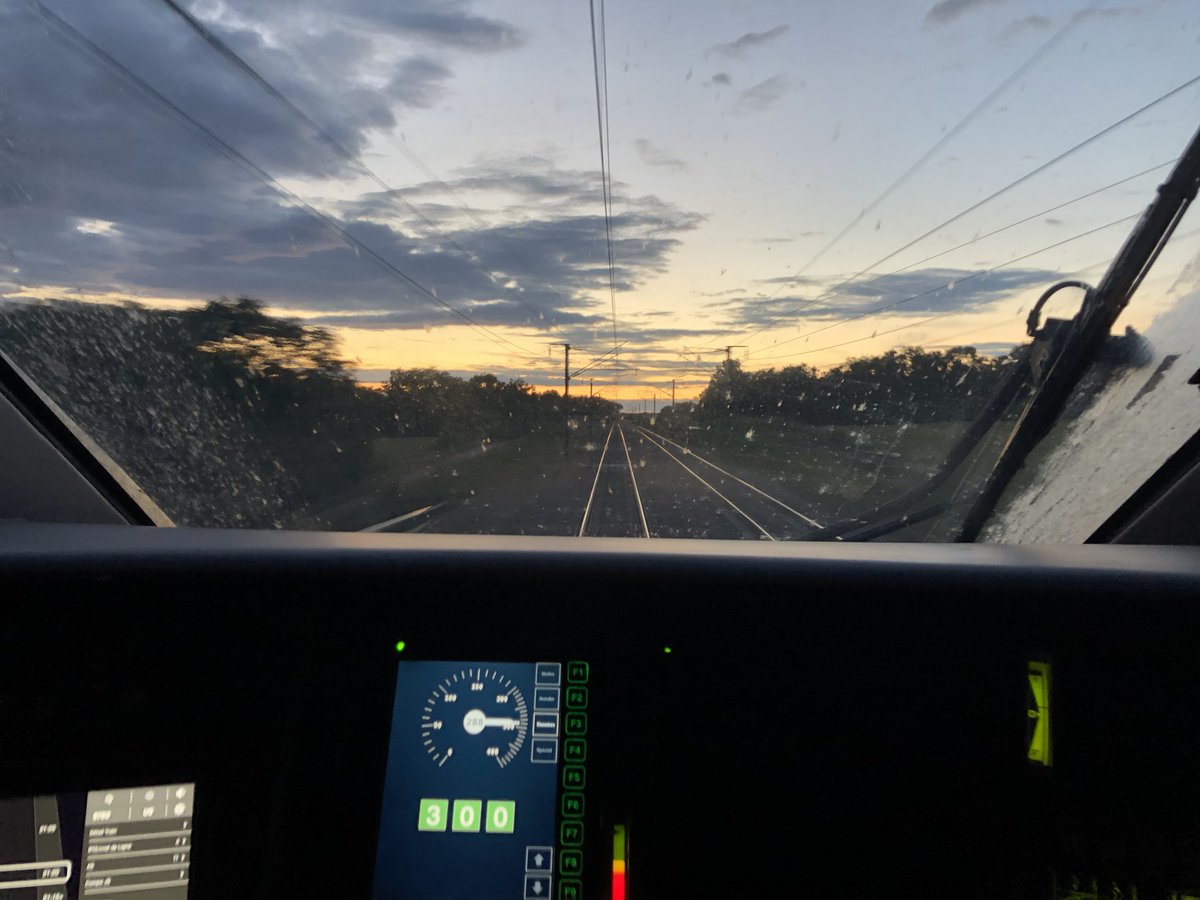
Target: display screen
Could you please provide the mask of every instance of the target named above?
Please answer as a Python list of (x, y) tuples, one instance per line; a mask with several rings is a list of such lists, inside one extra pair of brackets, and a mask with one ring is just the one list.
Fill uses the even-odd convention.
[(523, 663), (402, 661), (398, 667), (373, 894), (375, 900), (423, 900), (539, 898), (555, 896), (556, 885), (575, 892), (581, 851), (560, 846), (559, 819), (582, 812), (586, 747), (583, 737), (564, 733), (565, 719), (570, 714), (572, 733), (586, 734), (587, 664), (552, 662)]
[(190, 878), (192, 821), (195, 787), (192, 783), (95, 790), (88, 792), (0, 800), (0, 900), (73, 900), (127, 896), (145, 900), (186, 900)]

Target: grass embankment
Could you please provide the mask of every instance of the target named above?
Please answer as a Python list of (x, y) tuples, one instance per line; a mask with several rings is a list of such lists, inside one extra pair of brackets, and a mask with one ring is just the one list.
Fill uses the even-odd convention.
[(963, 422), (851, 425), (813, 425), (780, 418), (764, 419), (746, 416), (701, 424), (663, 417), (649, 427), (715, 460), (757, 486), (826, 519), (852, 515), (895, 497), (928, 479), (965, 426)]
[(326, 530), (357, 530), (427, 506), (462, 501), (495, 485), (517, 483), (536, 477), (562, 460), (562, 436), (537, 432), (502, 442), (479, 441), (468, 444), (446, 445), (434, 437), (382, 438), (372, 443), (366, 469), (353, 490), (337, 502), (331, 503), (292, 527), (315, 528)]

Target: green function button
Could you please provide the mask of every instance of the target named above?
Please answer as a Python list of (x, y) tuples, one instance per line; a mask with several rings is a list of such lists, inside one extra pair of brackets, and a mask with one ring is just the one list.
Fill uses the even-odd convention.
[(562, 797), (561, 808), (563, 817), (582, 817), (584, 813), (584, 795), (579, 793), (564, 793)]
[(580, 880), (571, 878), (565, 878), (560, 881), (559, 885), (558, 900), (582, 900), (582, 884)]
[(449, 799), (442, 799), (422, 798), (419, 803), (418, 831), (443, 832), (447, 828)]
[(586, 735), (588, 726), (587, 717), (587, 713), (578, 711), (566, 713), (564, 721), (565, 733), (569, 736), (581, 736)]
[(588, 704), (588, 688), (581, 686), (571, 686), (566, 689), (566, 705), (568, 709), (586, 709)]
[(455, 799), (453, 806), (453, 812), (451, 830), (455, 832), (480, 832), (482, 800), (461, 800)]
[(583, 765), (566, 765), (563, 770), (563, 787), (570, 789), (584, 789), (586, 782), (586, 771)]
[(565, 761), (570, 762), (582, 763), (587, 759), (587, 741), (581, 738), (567, 738), (564, 743), (564, 757)]
[(560, 841), (563, 846), (568, 847), (578, 847), (582, 846), (584, 837), (584, 824), (579, 821), (563, 821), (560, 826)]
[(563, 850), (560, 854), (560, 873), (564, 876), (578, 876), (582, 874), (583, 868), (583, 859), (582, 850)]
[(510, 834), (514, 832), (515, 822), (515, 801), (487, 800), (485, 831), (489, 833), (499, 833)]
[(567, 679), (568, 683), (577, 684), (584, 684), (588, 682), (589, 676), (589, 666), (587, 662), (581, 661), (572, 661), (567, 663)]

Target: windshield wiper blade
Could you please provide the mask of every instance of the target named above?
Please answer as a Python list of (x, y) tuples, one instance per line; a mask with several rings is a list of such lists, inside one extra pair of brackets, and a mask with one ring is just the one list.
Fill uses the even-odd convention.
[(964, 430), (933, 474), (919, 485), (899, 496), (864, 513), (804, 535), (797, 540), (822, 541), (863, 541), (910, 526), (933, 515), (915, 516), (906, 512), (940, 488), (968, 458), (982, 439), (1000, 419), (1023, 388), (1028, 385), (1031, 372), (1029, 346), (1017, 350), (1017, 358), (1010, 366), (987, 405)]
[[(1200, 135), (1198, 131), (1119, 251), (1097, 288), (1075, 281), (1058, 282), (1043, 293), (1028, 316), (1027, 329), (1034, 342), (1017, 351), (1017, 358), (985, 409), (968, 425), (930, 478), (900, 496), (859, 515), (826, 526), (796, 539), (810, 541), (867, 541), (908, 527), (965, 505), (952, 502), (939, 502), (918, 511), (912, 509), (939, 489), (972, 454), (989, 430), (1000, 420), (1023, 389), (1033, 388), (998, 458), (975, 500), (970, 503), (955, 540), (975, 541), (1016, 471), (1059, 413), (1120, 315), (1164, 248), (1200, 188)], [(1081, 311), (1071, 320), (1048, 319), (1039, 329), (1037, 316), (1054, 293), (1068, 287), (1086, 289)]]
[[(1004, 492), (1021, 465), (1060, 414), (1086, 370), (1110, 334), (1111, 328), (1151, 269), (1200, 189), (1200, 131), (1196, 133), (1175, 167), (1126, 240), (1097, 287), (1087, 292), (1079, 312), (1055, 337), (1053, 354), (1046, 360), (1037, 387), (1020, 414), (1006, 444), (965, 517), (956, 539), (962, 543), (976, 540)], [(1030, 332), (1036, 329), (1036, 307), (1030, 321)]]

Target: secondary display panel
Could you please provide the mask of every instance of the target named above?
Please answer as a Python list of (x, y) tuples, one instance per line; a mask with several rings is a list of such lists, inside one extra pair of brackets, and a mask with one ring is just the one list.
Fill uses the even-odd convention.
[(170, 784), (0, 800), (0, 897), (4, 900), (84, 900), (88, 898), (135, 897), (139, 900), (187, 900), (190, 879), (192, 822), (195, 784)]
[(404, 661), (398, 664), (373, 892), (374, 900), (494, 900), (580, 896), (583, 793), (586, 783), (587, 663), (577, 662)]

